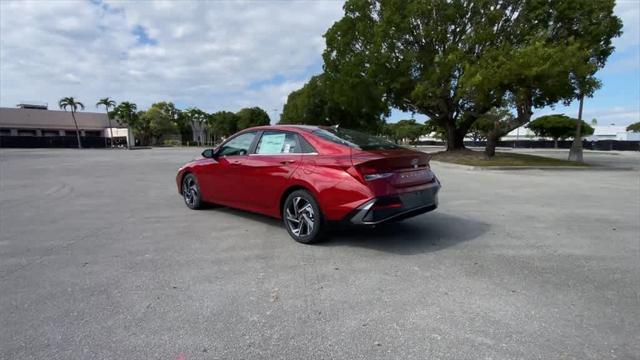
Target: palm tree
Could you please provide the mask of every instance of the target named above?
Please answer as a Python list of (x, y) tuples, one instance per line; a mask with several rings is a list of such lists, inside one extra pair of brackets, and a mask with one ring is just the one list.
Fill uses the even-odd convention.
[(82, 102), (77, 101), (72, 97), (65, 97), (60, 100), (58, 104), (60, 108), (66, 111), (68, 107), (71, 112), (74, 123), (75, 124), (77, 140), (79, 149), (82, 149), (79, 128), (75, 117), (75, 113), (79, 107), (84, 111), (84, 106)]
[(113, 108), (116, 106), (116, 102), (108, 97), (99, 100), (96, 104), (97, 109), (100, 105), (104, 106), (106, 111), (109, 125), (111, 144), (112, 149), (113, 147), (113, 135), (111, 121), (109, 110), (110, 107)]
[(122, 122), (128, 126), (128, 148), (131, 149), (132, 147), (132, 143), (135, 144), (132, 128), (134, 127), (136, 119), (136, 115), (137, 105), (134, 103), (126, 102), (122, 102), (114, 108), (114, 111), (121, 122)]

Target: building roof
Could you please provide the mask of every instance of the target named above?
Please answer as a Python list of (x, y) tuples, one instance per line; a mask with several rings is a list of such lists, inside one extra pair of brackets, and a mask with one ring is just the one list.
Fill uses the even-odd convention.
[(593, 136), (614, 136), (618, 134), (619, 133), (625, 133), (626, 131), (626, 126), (609, 125), (601, 126), (595, 125), (597, 126), (591, 126), (595, 129), (594, 130)]
[[(72, 117), (69, 111), (62, 111), (20, 108), (4, 108), (0, 107), (0, 128), (40, 129), (76, 130)], [(99, 130), (110, 127), (105, 113), (81, 112), (76, 112), (75, 115), (79, 128), (85, 130)], [(112, 126), (117, 127), (121, 127), (116, 121), (112, 121)]]

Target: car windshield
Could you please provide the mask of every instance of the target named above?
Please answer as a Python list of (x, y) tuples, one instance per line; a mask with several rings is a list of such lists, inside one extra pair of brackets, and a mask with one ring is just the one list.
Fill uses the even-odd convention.
[(374, 136), (358, 131), (340, 128), (332, 127), (331, 128), (319, 129), (313, 131), (314, 134), (327, 140), (361, 150), (378, 150), (395, 149), (401, 147), (381, 137)]

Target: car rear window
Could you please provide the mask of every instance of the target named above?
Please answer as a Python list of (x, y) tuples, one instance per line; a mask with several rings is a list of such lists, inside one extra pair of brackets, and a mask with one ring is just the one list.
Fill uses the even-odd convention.
[(316, 129), (312, 133), (324, 139), (343, 145), (362, 150), (376, 150), (395, 149), (401, 147), (381, 137), (374, 136), (358, 131), (333, 127), (332, 128), (320, 129)]

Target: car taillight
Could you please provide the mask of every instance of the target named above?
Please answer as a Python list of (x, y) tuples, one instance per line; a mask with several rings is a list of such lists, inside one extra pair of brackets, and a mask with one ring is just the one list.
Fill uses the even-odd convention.
[(362, 175), (362, 178), (366, 181), (371, 181), (390, 177), (395, 174), (391, 172), (382, 172), (378, 169), (366, 166), (356, 166), (358, 173)]
[(371, 181), (388, 177), (393, 176), (393, 173), (375, 173), (377, 174), (372, 174), (364, 175), (364, 179), (367, 181)]

